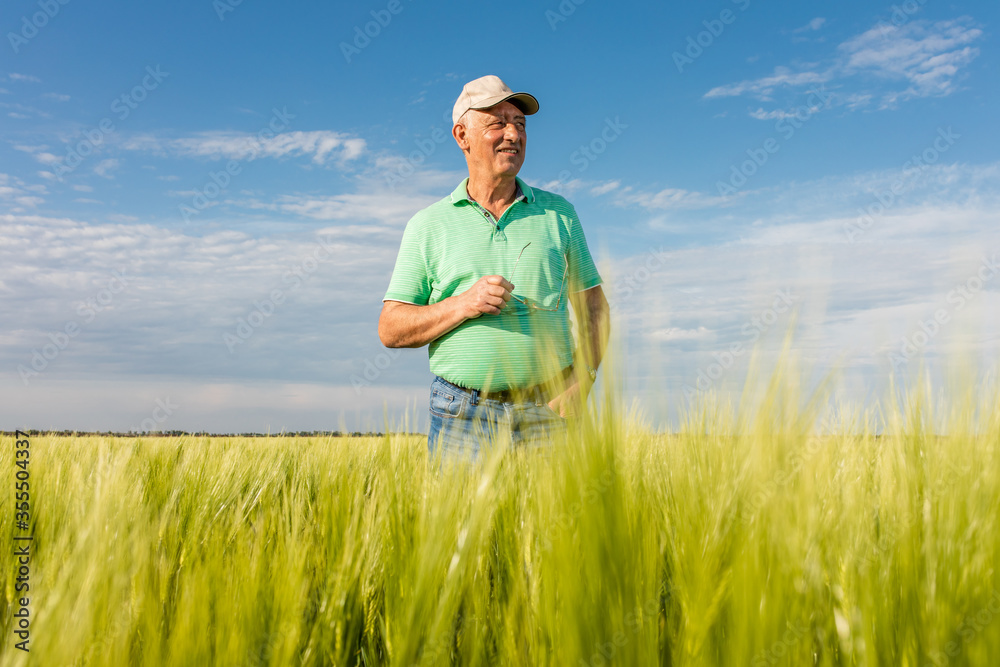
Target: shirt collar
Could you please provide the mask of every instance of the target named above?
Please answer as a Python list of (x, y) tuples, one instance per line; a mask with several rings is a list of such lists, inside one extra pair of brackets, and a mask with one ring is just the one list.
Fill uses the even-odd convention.
[[(451, 202), (455, 205), (461, 204), (464, 201), (472, 202), (467, 191), (468, 178), (466, 177), (450, 195)], [(515, 201), (523, 197), (529, 203), (533, 203), (535, 198), (533, 190), (522, 180), (518, 177), (515, 177), (516, 186)]]

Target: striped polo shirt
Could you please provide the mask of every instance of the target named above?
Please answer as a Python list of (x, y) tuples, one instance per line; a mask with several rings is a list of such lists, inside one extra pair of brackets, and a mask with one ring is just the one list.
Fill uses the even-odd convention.
[(511, 299), (499, 315), (486, 314), (468, 320), (429, 344), (430, 371), (460, 386), (490, 391), (531, 386), (550, 379), (556, 372), (572, 363), (574, 345), (568, 310), (568, 294), (596, 287), (602, 282), (591, 255), (574, 207), (560, 195), (529, 187), (519, 178), (515, 179), (521, 195), (497, 220), (467, 196), (467, 178), (448, 196), (417, 213), (406, 225), (395, 267), (384, 299), (419, 305), (433, 304), (466, 291), (485, 275), (501, 275), (514, 284), (513, 295), (547, 310), (531, 309)]

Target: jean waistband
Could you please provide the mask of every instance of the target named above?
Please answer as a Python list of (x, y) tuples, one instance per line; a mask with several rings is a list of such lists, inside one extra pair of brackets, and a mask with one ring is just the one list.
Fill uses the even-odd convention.
[(544, 389), (546, 384), (551, 384), (557, 380), (564, 380), (572, 374), (572, 364), (561, 371), (558, 377), (547, 383), (538, 384), (522, 389), (511, 389), (489, 392), (482, 392), (481, 390), (464, 387), (451, 382), (440, 376), (434, 376), (450, 387), (469, 396), (473, 405), (477, 404), (480, 399), (494, 400), (500, 402), (534, 402), (537, 406), (547, 402)]

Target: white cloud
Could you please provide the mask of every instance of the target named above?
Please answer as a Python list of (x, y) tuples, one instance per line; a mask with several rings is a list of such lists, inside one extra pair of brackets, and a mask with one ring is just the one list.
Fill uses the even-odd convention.
[(193, 136), (169, 139), (151, 135), (137, 135), (125, 140), (121, 145), (125, 150), (132, 150), (177, 156), (211, 159), (253, 160), (263, 157), (279, 158), (301, 156), (309, 156), (315, 164), (321, 165), (333, 160), (343, 163), (353, 160), (364, 154), (367, 145), (364, 140), (347, 134), (330, 131), (283, 132), (269, 139), (262, 139), (251, 133), (225, 132), (205, 132)]
[(45, 202), (43, 195), (47, 194), (46, 186), (39, 184), (29, 184), (17, 176), (13, 176), (0, 172), (0, 201), (11, 207), (10, 211), (21, 212), (27, 208), (35, 208)]
[[(704, 244), (728, 242), (783, 244), (799, 241), (844, 244), (905, 240), (908, 234), (932, 236), (963, 233), (966, 223), (960, 215), (947, 227), (943, 218), (931, 216), (929, 212), (952, 206), (970, 207), (978, 211), (992, 205), (1000, 207), (1000, 163), (981, 165), (948, 164), (944, 152), (933, 165), (916, 166), (908, 156), (901, 156), (899, 168), (872, 171), (758, 189), (745, 189), (728, 198), (670, 188), (659, 191), (644, 191), (628, 186), (612, 199), (613, 204), (624, 208), (641, 207), (649, 212), (649, 217), (638, 223), (636, 229), (660, 235), (666, 233), (690, 238)], [(926, 215), (909, 217), (910, 210), (922, 210)], [(939, 135), (930, 135), (925, 138), (929, 147)], [(955, 142), (966, 141), (962, 135), (955, 135)], [(811, 220), (825, 220), (826, 227)]]
[[(880, 97), (880, 108), (888, 108), (908, 99), (949, 95), (957, 90), (962, 70), (979, 55), (979, 49), (971, 45), (983, 36), (982, 30), (973, 25), (970, 18), (934, 22), (915, 20), (900, 26), (880, 24), (840, 44), (826, 63), (800, 65), (794, 69), (783, 66), (776, 67), (772, 75), (714, 87), (705, 94), (705, 98), (732, 97), (746, 95), (771, 102), (778, 93), (793, 94), (805, 87), (814, 88), (817, 84), (838, 83), (856, 80), (856, 84), (866, 87), (877, 85), (873, 90), (864, 89), (847, 94), (842, 103), (853, 109), (863, 108), (874, 97)], [(756, 118), (769, 118), (769, 112), (760, 109), (750, 114)]]
[(66, 102), (71, 99), (70, 95), (49, 92), (51, 93), (46, 93), (41, 96), (43, 98), (52, 100), (58, 102)]
[(615, 204), (621, 206), (638, 206), (646, 209), (657, 210), (700, 209), (732, 205), (728, 199), (682, 189), (672, 188), (665, 188), (656, 192), (641, 191), (629, 189), (618, 193), (614, 200)]
[(913, 21), (901, 26), (881, 25), (841, 44), (837, 49), (848, 59), (843, 66), (845, 74), (868, 73), (890, 80), (908, 82), (908, 88), (894, 93), (890, 103), (915, 97), (942, 96), (952, 93), (958, 88), (956, 79), (960, 69), (971, 62), (979, 53), (979, 49), (967, 46), (982, 37), (982, 31), (972, 26), (970, 20), (960, 20), (933, 22)]
[(12, 81), (40, 83), (42, 81), (38, 77), (31, 75), (27, 75), (16, 73), (8, 73), (8, 78)]
[(858, 93), (854, 93), (845, 98), (844, 103), (851, 111), (866, 107), (872, 102), (873, 96), (872, 94)]
[(111, 172), (112, 172), (119, 168), (120, 164), (120, 160), (112, 158), (102, 160), (94, 165), (93, 173), (104, 178), (115, 179)]
[(785, 87), (794, 87), (827, 82), (833, 75), (832, 71), (822, 72), (807, 71), (795, 72), (788, 68), (779, 66), (775, 68), (774, 74), (770, 76), (717, 87), (710, 90), (704, 97), (709, 98), (717, 97), (738, 96), (745, 94), (750, 94), (761, 99), (770, 99), (776, 88)]
[[(165, 420), (152, 425), (163, 430), (206, 431), (216, 433), (273, 433), (301, 431), (383, 432), (387, 430), (383, 415), (383, 399), (391, 414), (402, 414), (427, 395), (422, 377), (419, 386), (374, 385), (360, 394), (347, 382), (336, 384), (296, 380), (272, 381), (161, 377), (154, 375), (104, 378), (96, 381), (92, 378), (62, 378), (47, 380), (43, 390), (24, 390), (16, 373), (0, 373), (0, 400), (12, 414), (18, 415), (18, 425), (50, 430), (124, 431), (142, 428), (144, 419), (149, 426), (154, 409)], [(390, 425), (390, 429), (415, 431), (427, 427), (425, 411), (411, 422)], [(394, 362), (393, 368), (420, 358), (426, 366), (426, 356), (415, 350), (406, 350)], [(379, 406), (372, 408), (373, 396), (378, 398)], [(171, 414), (165, 415), (161, 406), (168, 406)]]
[(13, 146), (16, 150), (27, 153), (33, 157), (40, 163), (48, 166), (61, 163), (61, 158), (48, 151), (50, 146), (42, 144), (38, 145), (17, 144)]
[(35, 108), (31, 106), (18, 103), (0, 102), (0, 109), (9, 109), (8, 116), (21, 119), (36, 117), (47, 118), (52, 118), (52, 114), (42, 110)]
[[(904, 376), (920, 364), (915, 354), (907, 363), (899, 363), (903, 337), (910, 337), (944, 308), (949, 320), (921, 350), (932, 369), (946, 367), (946, 356), (960, 350), (971, 353), (988, 368), (1000, 352), (1000, 231), (995, 227), (996, 173), (988, 197), (958, 197), (964, 203), (944, 202), (938, 205), (899, 206), (883, 216), (863, 242), (848, 244), (841, 230), (853, 217), (810, 216), (786, 222), (765, 220), (740, 232), (743, 238), (697, 247), (673, 248), (654, 269), (639, 273), (650, 264), (642, 254), (616, 260), (614, 272), (601, 262), (606, 292), (617, 316), (616, 330), (629, 341), (628, 369), (633, 390), (669, 395), (676, 406), (686, 387), (740, 395), (753, 349), (758, 348), (762, 368), (771, 370), (788, 327), (797, 321), (792, 347), (813, 377), (841, 368), (852, 401), (861, 405), (884, 389), (893, 370)], [(959, 301), (957, 288), (971, 286), (973, 298)], [(804, 199), (814, 195), (808, 190), (798, 194)]]
[[(40, 376), (30, 381), (36, 399), (51, 382), (80, 376), (131, 379), (144, 375), (240, 380), (257, 378), (283, 382), (318, 382), (350, 387), (350, 374), (362, 372), (364, 359), (383, 351), (375, 335), (377, 312), (395, 259), (402, 228), (378, 229), (378, 225), (335, 226), (317, 232), (259, 239), (238, 231), (221, 231), (195, 236), (134, 221), (118, 224), (85, 222), (73, 219), (0, 214), (0, 284), (18, 286), (5, 303), (19, 313), (17, 326), (0, 339), (0, 367), (8, 371), (30, 362), (32, 350), (46, 344), (49, 332), (62, 331), (67, 323), (75, 320), (83, 330)], [(409, 383), (411, 374), (426, 375), (426, 351), (383, 372), (382, 387)], [(241, 338), (231, 353), (222, 337), (235, 332), (260, 303), (273, 299), (276, 289), (282, 296), (262, 308), (269, 313), (245, 340)], [(85, 306), (100, 295), (117, 269), (129, 280), (95, 316)], [(375, 391), (371, 401), (381, 403)]]
[(647, 333), (647, 338), (653, 341), (665, 342), (706, 340), (712, 337), (712, 332), (702, 325), (694, 329), (683, 329), (676, 327), (671, 327), (663, 329), (658, 329)]
[[(255, 237), (241, 231), (218, 231), (196, 235), (124, 218), (117, 224), (28, 215), (0, 214), (0, 290), (19, 315), (18, 327), (0, 337), (0, 366), (13, 381), (16, 405), (51, 403), (83, 378), (101, 377), (117, 388), (139, 386), (144, 393), (168, 386), (177, 404), (195, 406), (175, 428), (236, 428), (270, 411), (293, 424), (317, 403), (308, 396), (340, 397), (349, 405), (378, 415), (385, 395), (426, 399), (427, 350), (406, 351), (385, 368), (369, 394), (354, 394), (349, 379), (384, 350), (375, 338), (378, 304), (387, 286), (404, 220), (457, 182), (458, 174), (420, 170), (402, 185), (398, 194), (388, 193), (378, 172), (357, 178), (355, 192), (329, 198), (294, 193), (268, 201), (244, 201), (286, 223), (291, 214), (330, 222), (316, 232)], [(939, 164), (920, 173), (856, 243), (848, 243), (843, 226), (856, 221), (855, 211), (900, 176), (900, 169), (749, 192), (738, 207), (725, 206), (706, 195), (679, 189), (640, 192), (620, 184), (610, 191), (619, 205), (640, 206), (654, 215), (667, 211), (675, 224), (722, 230), (718, 240), (700, 238), (701, 245), (599, 261), (608, 296), (615, 308), (617, 335), (627, 337), (633, 387), (656, 381), (674, 397), (737, 343), (752, 347), (754, 334), (773, 348), (791, 318), (787, 307), (773, 320), (769, 312), (783, 293), (801, 309), (796, 346), (807, 360), (829, 367), (842, 351), (865, 382), (875, 380), (901, 339), (944, 302), (947, 293), (975, 270), (984, 252), (1000, 251), (995, 219), (1000, 189), (1000, 164), (977, 167)], [(131, 280), (27, 389), (10, 372), (70, 321), (83, 323), (80, 308), (106, 288), (112, 271), (123, 269)], [(984, 324), (968, 344), (986, 350), (998, 337), (999, 277), (926, 350), (937, 355), (965, 334), (966, 321), (979, 317)], [(750, 354), (746, 352), (719, 376), (717, 387), (739, 387)], [(255, 312), (258, 324), (231, 354), (222, 339)], [(10, 175), (0, 175), (0, 196), (38, 196)], [(65, 427), (86, 427), (87, 411), (73, 407), (57, 415)], [(642, 229), (650, 248), (664, 244), (663, 232)], [(144, 416), (142, 404), (129, 399), (129, 410)], [(275, 289), (281, 291), (281, 304), (268, 303)], [(770, 321), (763, 333), (754, 323)]]
[(326, 197), (315, 197), (295, 195), (281, 196), (273, 206), (277, 210), (319, 220), (381, 220), (399, 222), (405, 222), (418, 210), (438, 200), (440, 197), (428, 196), (415, 200), (412, 195), (390, 196), (382, 193), (360, 194), (353, 193)]
[[(443, 171), (421, 166), (408, 177), (394, 183), (395, 189), (387, 188), (383, 171), (375, 168), (353, 177), (354, 191), (336, 195), (323, 195), (290, 193), (267, 199), (257, 192), (240, 191), (243, 197), (223, 200), (218, 203), (233, 207), (274, 212), (320, 221), (371, 222), (382, 223), (380, 228), (400, 233), (404, 223), (420, 209), (437, 201), (452, 190), (466, 175), (459, 172)], [(393, 165), (392, 160), (379, 162), (383, 167)], [(189, 196), (190, 192), (171, 192), (176, 195)]]
[(581, 191), (585, 191), (595, 198), (618, 190), (621, 185), (620, 180), (602, 181), (592, 181), (576, 178), (564, 182), (557, 179), (548, 181), (537, 181), (528, 177), (524, 180), (530, 186), (556, 193), (564, 196), (568, 196)]
[(600, 196), (606, 194), (619, 188), (620, 184), (620, 180), (612, 180), (592, 187), (589, 192), (593, 196)]
[(808, 22), (807, 24), (793, 30), (792, 33), (800, 33), (819, 30), (825, 23), (826, 19), (822, 17), (817, 17)]
[(762, 107), (750, 112), (749, 115), (753, 118), (760, 120), (782, 119), (795, 116), (795, 113), (780, 109), (776, 109), (769, 111), (765, 111)]
[(557, 179), (544, 182), (540, 182), (530, 179), (525, 179), (529, 186), (535, 187), (562, 195), (570, 195), (583, 188), (589, 187), (589, 183), (580, 179), (575, 178), (565, 182), (562, 182)]

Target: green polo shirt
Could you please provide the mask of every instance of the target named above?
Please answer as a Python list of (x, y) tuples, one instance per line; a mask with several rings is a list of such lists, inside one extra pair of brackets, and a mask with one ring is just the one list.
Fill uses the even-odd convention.
[[(553, 311), (531, 310), (512, 299), (499, 315), (485, 314), (465, 322), (429, 344), (430, 369), (433, 373), (461, 386), (491, 391), (530, 386), (550, 379), (554, 373), (572, 363), (574, 345), (569, 316), (569, 294), (599, 286), (602, 281), (595, 266), (574, 207), (560, 195), (529, 187), (517, 178), (521, 196), (496, 220), (467, 196), (467, 178), (448, 196), (415, 214), (405, 228), (395, 267), (384, 299), (419, 305), (433, 304), (465, 291), (485, 275), (502, 275), (514, 284), (514, 295)], [(513, 274), (518, 255), (529, 241)]]

